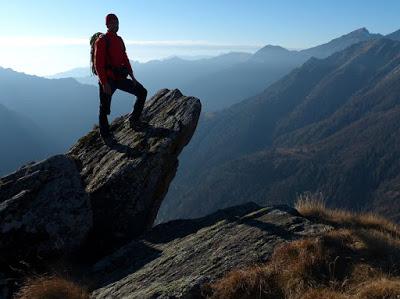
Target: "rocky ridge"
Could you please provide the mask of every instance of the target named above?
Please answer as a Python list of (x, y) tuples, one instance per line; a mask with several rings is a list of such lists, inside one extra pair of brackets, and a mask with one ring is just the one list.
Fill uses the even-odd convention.
[(313, 223), (300, 215), (296, 210), (287, 206), (261, 207), (253, 203), (243, 205), (221, 210), (211, 215), (202, 218), (191, 220), (177, 220), (156, 226), (149, 232), (97, 263), (89, 276), (97, 280), (98, 288), (92, 292), (92, 297), (97, 299), (112, 298), (206, 298), (208, 290), (208, 284), (223, 276), (227, 271), (268, 261), (276, 246), (301, 238), (314, 236), (333, 229), (328, 225)]

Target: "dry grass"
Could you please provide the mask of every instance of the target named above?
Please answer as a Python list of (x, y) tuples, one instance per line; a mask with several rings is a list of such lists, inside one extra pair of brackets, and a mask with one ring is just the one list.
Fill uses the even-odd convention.
[(344, 211), (327, 209), (320, 198), (307, 198), (303, 197), (295, 204), (300, 213), (315, 220), (333, 225), (337, 228), (316, 237), (294, 241), (283, 245), (276, 248), (268, 263), (251, 268), (233, 271), (212, 285), (210, 298), (230, 299), (234, 298), (317, 299), (325, 298), (352, 299), (383, 299), (400, 298), (400, 243), (399, 232), (396, 225), (381, 217), (370, 214), (354, 214)]
[(352, 298), (348, 296), (328, 289), (311, 289), (303, 294), (300, 298), (303, 299), (349, 299)]
[(222, 283), (218, 283), (213, 286), (213, 298), (247, 299), (256, 299), (265, 298), (267, 299), (282, 298), (283, 294), (280, 289), (276, 284), (277, 280), (273, 271), (266, 267), (253, 267), (247, 269), (235, 271), (230, 273), (229, 274)]
[(40, 277), (28, 279), (24, 285), (20, 290), (14, 297), (16, 299), (89, 299), (89, 295), (87, 291), (78, 285), (72, 282), (60, 277), (52, 276), (43, 276)]
[(314, 194), (306, 193), (299, 196), (297, 202), (295, 203), (295, 207), (302, 215), (311, 219), (333, 225), (335, 226), (357, 228), (374, 229), (387, 232), (400, 238), (400, 231), (397, 225), (383, 217), (372, 213), (353, 213), (344, 210), (327, 208), (324, 200), (322, 194), (318, 193)]
[(397, 279), (392, 279), (382, 278), (377, 280), (368, 281), (361, 285), (359, 287), (354, 297), (358, 299), (396, 299), (400, 298), (400, 281)]

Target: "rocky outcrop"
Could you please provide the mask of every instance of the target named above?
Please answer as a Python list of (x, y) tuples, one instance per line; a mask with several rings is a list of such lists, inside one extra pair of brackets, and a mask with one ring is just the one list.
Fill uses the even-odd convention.
[(286, 206), (267, 207), (263, 208), (253, 203), (243, 205), (219, 211), (207, 217), (191, 220), (178, 220), (156, 226), (152, 230), (96, 264), (89, 276), (96, 279), (99, 287), (93, 292), (92, 297), (97, 299), (110, 298), (203, 298), (207, 290), (207, 284), (222, 276), (231, 269), (266, 261), (270, 256), (277, 245), (307, 236), (312, 236), (330, 230), (330, 226), (313, 223), (299, 215), (297, 211)]
[(127, 116), (115, 120), (111, 127), (115, 138), (115, 144), (105, 145), (96, 130), (79, 140), (72, 148), (67, 155), (77, 161), (85, 187), (90, 199), (93, 216), (93, 227), (92, 236), (96, 241), (101, 241), (101, 246), (116, 248), (120, 244), (137, 236), (152, 227), (160, 205), (176, 172), (178, 164), (178, 156), (183, 148), (190, 140), (195, 130), (201, 109), (200, 101), (196, 98), (183, 96), (179, 90), (169, 90), (165, 89), (158, 92), (147, 104), (143, 113), (143, 119), (150, 125), (140, 131), (132, 130), (127, 121)]
[(66, 155), (57, 155), (39, 163), (27, 165), (12, 174), (0, 179), (0, 262), (11, 257), (15, 258), (31, 256), (48, 256), (55, 253), (67, 254), (82, 246), (84, 240), (86, 245), (92, 246), (106, 245), (110, 250), (151, 228), (161, 203), (176, 172), (179, 153), (190, 140), (195, 130), (201, 109), (200, 101), (196, 98), (183, 96), (178, 90), (163, 89), (148, 101), (143, 112), (143, 118), (150, 124), (141, 130), (131, 128), (127, 122), (127, 116), (115, 120), (111, 126), (115, 139), (115, 143), (105, 144), (96, 129), (78, 141)]

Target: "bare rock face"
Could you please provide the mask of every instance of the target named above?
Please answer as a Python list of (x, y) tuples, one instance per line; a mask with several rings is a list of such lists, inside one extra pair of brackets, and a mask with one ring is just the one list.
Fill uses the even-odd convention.
[(170, 90), (165, 89), (160, 91), (151, 99), (147, 102), (143, 114), (143, 120), (149, 125), (141, 129), (132, 129), (127, 120), (127, 116), (115, 120), (111, 126), (112, 132), (115, 138), (115, 143), (104, 144), (96, 129), (79, 140), (71, 149), (67, 155), (75, 160), (80, 168), (80, 173), (84, 183), (86, 192), (90, 198), (93, 220), (92, 240), (96, 246), (115, 248), (152, 227), (161, 203), (176, 172), (178, 164), (178, 156), (183, 148), (190, 140), (196, 128), (201, 109), (200, 101), (196, 98), (183, 96), (178, 89)]
[(70, 158), (63, 155), (58, 155), (39, 163), (28, 165), (13, 173), (0, 179), (0, 263), (7, 263), (8, 259), (46, 256), (59, 253), (69, 253), (78, 247), (92, 227), (92, 216), (89, 199), (82, 184), (79, 172), (74, 161)]
[(286, 206), (262, 207), (251, 203), (219, 211), (209, 216), (192, 220), (177, 220), (156, 226), (150, 231), (96, 264), (89, 276), (98, 281), (98, 287), (92, 294), (92, 299), (115, 298), (206, 298), (207, 290), (206, 285), (225, 274), (229, 270), (243, 267), (266, 261), (270, 256), (277, 245), (307, 236), (312, 236), (333, 229), (327, 225), (313, 223), (303, 217), (295, 210)]

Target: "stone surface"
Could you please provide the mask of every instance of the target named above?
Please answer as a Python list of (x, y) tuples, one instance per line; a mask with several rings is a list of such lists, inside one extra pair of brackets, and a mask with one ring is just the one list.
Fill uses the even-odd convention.
[(92, 236), (98, 246), (115, 248), (152, 227), (159, 208), (171, 181), (175, 175), (178, 164), (178, 156), (183, 148), (190, 140), (196, 128), (201, 109), (201, 102), (196, 98), (183, 96), (179, 90), (172, 90), (162, 89), (147, 102), (143, 114), (143, 119), (149, 126), (140, 130), (131, 128), (125, 115), (114, 121), (111, 128), (116, 142), (105, 144), (96, 129), (78, 141), (71, 149), (67, 155), (77, 161), (87, 194), (89, 195), (93, 214), (93, 229)]
[(328, 225), (314, 224), (299, 215), (297, 211), (286, 206), (268, 207), (264, 208), (252, 203), (243, 205), (219, 211), (207, 217), (191, 220), (177, 220), (156, 226), (152, 230), (96, 264), (89, 276), (98, 281), (98, 287), (92, 294), (93, 298), (99, 299), (110, 298), (202, 298), (201, 294), (204, 284), (212, 281), (232, 269), (266, 261), (270, 256), (276, 245), (306, 236), (312, 236), (331, 229)]
[(84, 261), (80, 267), (84, 268), (104, 254), (111, 252), (152, 227), (159, 208), (177, 169), (179, 155), (183, 148), (190, 140), (196, 128), (201, 109), (201, 103), (197, 98), (183, 96), (180, 91), (163, 89), (147, 102), (142, 115), (148, 126), (132, 128), (127, 120), (128, 115), (116, 119), (111, 125), (111, 130), (114, 136), (114, 142), (105, 141), (100, 137), (98, 127), (94, 129), (75, 144), (67, 154), (54, 156), (39, 163), (31, 163), (11, 174), (0, 179), (0, 298), (7, 297), (16, 290), (26, 276), (46, 272), (54, 261), (73, 260), (75, 264)]
[(82, 185), (80, 175), (74, 161), (63, 155), (58, 155), (38, 163), (24, 166), (20, 170), (0, 179), (0, 263), (6, 263), (11, 259), (44, 256), (55, 254), (66, 254), (71, 252), (79, 246), (92, 226), (92, 217), (89, 199)]

